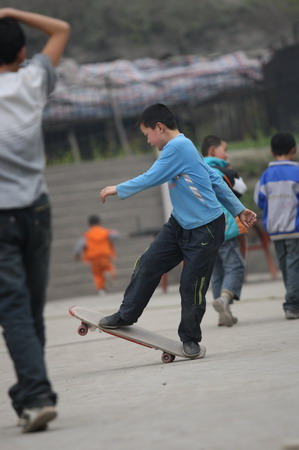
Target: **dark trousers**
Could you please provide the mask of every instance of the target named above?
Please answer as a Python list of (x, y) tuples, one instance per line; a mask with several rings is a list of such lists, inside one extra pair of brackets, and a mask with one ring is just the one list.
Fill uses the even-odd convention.
[(284, 284), (286, 289), (285, 300), (283, 304), (284, 311), (290, 311), (295, 313), (299, 313), (299, 243), (299, 238), (295, 239), (285, 239), (277, 240), (273, 241), (275, 247), (275, 251), (278, 259), (280, 269), (282, 273)]
[(179, 326), (178, 333), (182, 342), (189, 340), (200, 342), (202, 337), (200, 325), (206, 309), (206, 294), (209, 284), (217, 252), (224, 238), (225, 219), (223, 214), (217, 219), (203, 226), (190, 230), (183, 229), (173, 217), (166, 223), (151, 245), (141, 256), (137, 262), (130, 283), (125, 292), (123, 301), (119, 310), (121, 316), (125, 321), (136, 322), (144, 310), (160, 281), (162, 274), (169, 271), (183, 261), (183, 267), (180, 282), (181, 308), (181, 321)]
[(55, 404), (57, 395), (52, 391), (47, 375), (44, 358), (45, 332), (43, 313), (48, 275), (51, 235), (50, 208), (47, 196), (43, 195), (31, 207), (11, 210), (0, 210), (0, 323), (3, 329), (4, 338), (15, 368), (17, 381), (9, 391), (13, 406), (19, 416), (25, 407)]

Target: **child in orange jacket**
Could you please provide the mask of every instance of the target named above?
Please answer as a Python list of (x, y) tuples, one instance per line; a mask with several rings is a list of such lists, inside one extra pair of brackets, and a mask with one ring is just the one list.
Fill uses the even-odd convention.
[(77, 242), (75, 246), (74, 252), (76, 260), (82, 260), (90, 264), (95, 286), (99, 294), (102, 294), (106, 292), (106, 284), (107, 274), (114, 279), (116, 271), (113, 261), (116, 257), (116, 253), (113, 242), (119, 235), (118, 231), (105, 228), (101, 226), (101, 220), (99, 216), (95, 215), (91, 215), (88, 219), (89, 228)]

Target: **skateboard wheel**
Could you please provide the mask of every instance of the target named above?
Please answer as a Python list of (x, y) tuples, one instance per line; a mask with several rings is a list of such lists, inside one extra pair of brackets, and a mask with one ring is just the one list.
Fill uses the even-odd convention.
[(83, 323), (79, 326), (78, 330), (78, 334), (82, 336), (85, 336), (88, 332), (88, 328), (87, 324)]
[(161, 357), (162, 362), (165, 363), (170, 363), (174, 361), (175, 357), (176, 356), (165, 352), (164, 352)]

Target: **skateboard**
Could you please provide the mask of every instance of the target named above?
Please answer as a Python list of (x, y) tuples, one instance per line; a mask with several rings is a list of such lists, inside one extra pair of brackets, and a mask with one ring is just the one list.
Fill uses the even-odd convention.
[(116, 329), (110, 329), (104, 328), (99, 325), (99, 321), (107, 315), (98, 311), (77, 306), (73, 306), (69, 308), (69, 313), (74, 317), (82, 321), (78, 329), (78, 334), (82, 336), (86, 335), (89, 330), (93, 331), (97, 329), (110, 335), (150, 348), (163, 351), (161, 358), (163, 363), (168, 363), (173, 362), (176, 356), (188, 359), (200, 359), (205, 357), (206, 349), (203, 345), (200, 345), (200, 355), (195, 358), (187, 357), (183, 352), (183, 344), (172, 339), (153, 332), (141, 327), (134, 325), (126, 327), (120, 327)]

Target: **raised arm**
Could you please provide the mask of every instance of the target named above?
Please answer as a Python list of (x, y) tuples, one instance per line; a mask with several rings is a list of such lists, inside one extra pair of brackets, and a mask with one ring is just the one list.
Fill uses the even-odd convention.
[(35, 13), (25, 11), (12, 8), (0, 8), (0, 18), (8, 17), (16, 20), (23, 24), (36, 29), (47, 35), (48, 39), (44, 47), (41, 52), (49, 57), (53, 66), (57, 65), (67, 43), (70, 31), (70, 27), (67, 22), (54, 18)]

